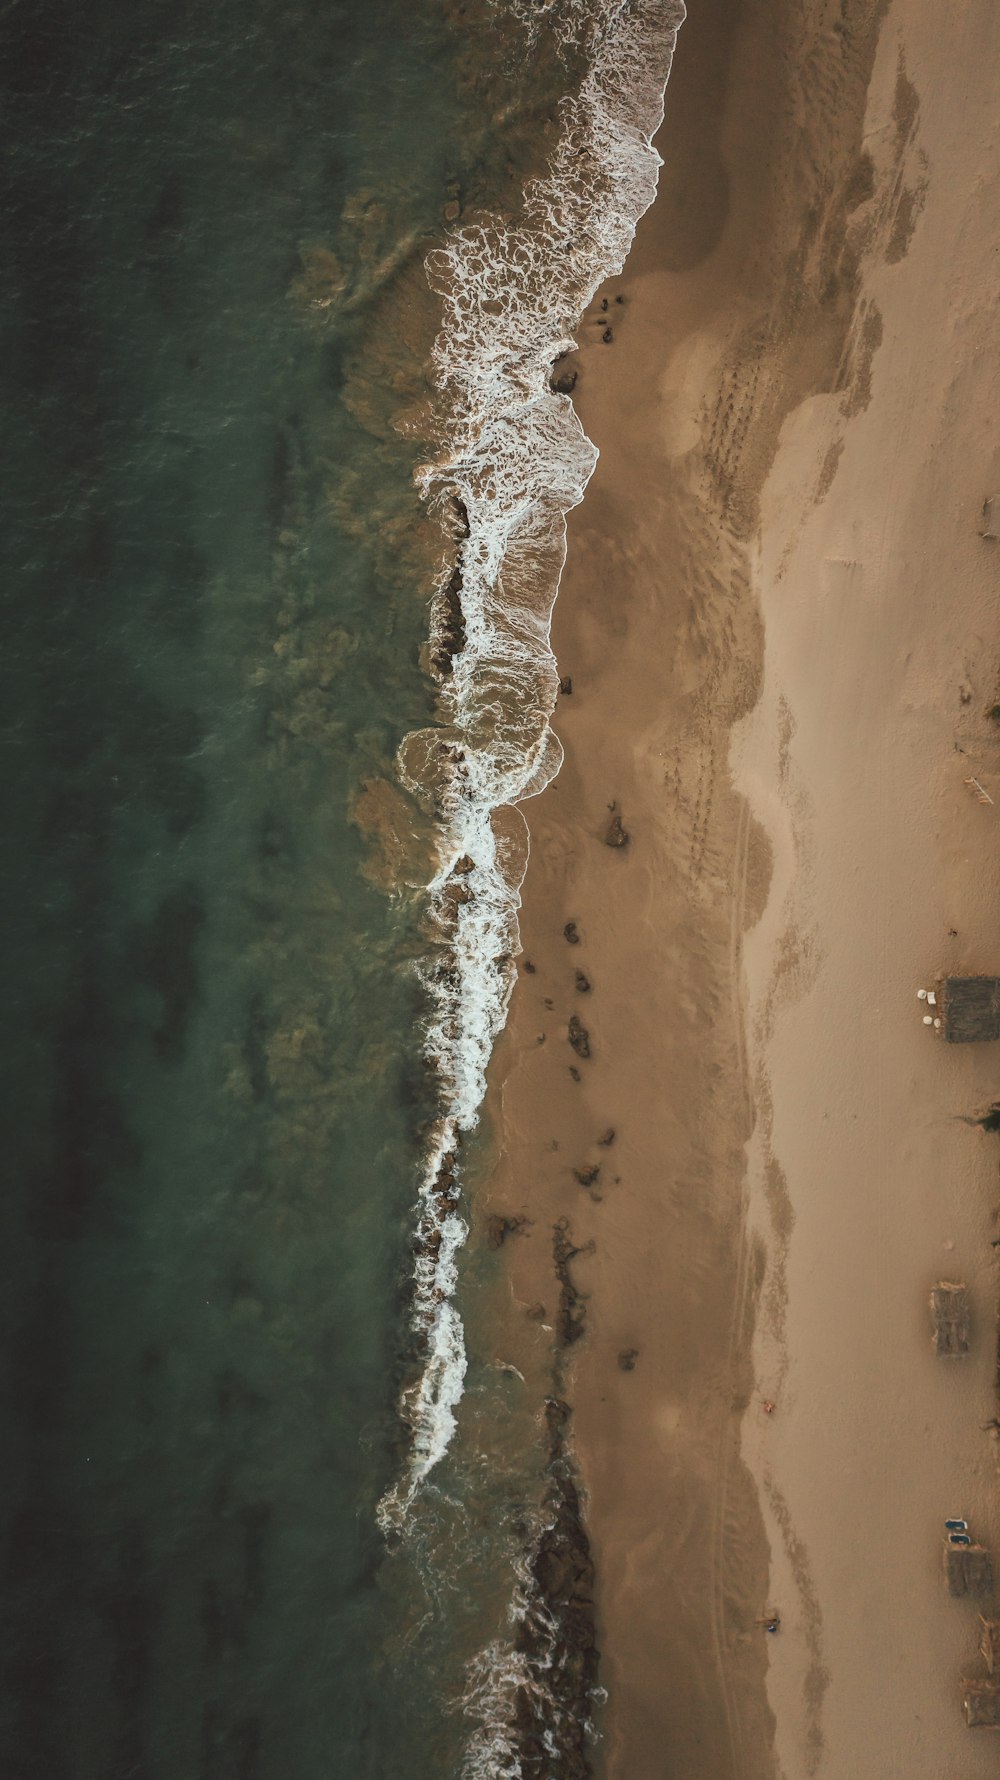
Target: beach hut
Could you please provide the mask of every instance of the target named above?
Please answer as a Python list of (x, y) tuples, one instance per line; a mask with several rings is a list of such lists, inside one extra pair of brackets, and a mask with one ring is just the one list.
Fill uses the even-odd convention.
[(947, 1541), (944, 1545), (944, 1568), (949, 1594), (958, 1599), (966, 1595), (983, 1596), (991, 1593), (993, 1584), (991, 1556), (982, 1545), (954, 1546)]
[(1000, 496), (992, 495), (985, 498), (982, 505), (979, 529), (980, 534), (984, 539), (995, 540), (1000, 536)]
[(951, 977), (942, 980), (938, 990), (938, 1004), (941, 1021), (941, 1036), (950, 1043), (993, 1041), (1000, 1038), (1000, 978), (991, 976)]
[(980, 1648), (990, 1675), (1000, 1677), (1000, 1620), (987, 1618), (981, 1615), (980, 1620), (982, 1631)]
[(935, 1353), (943, 1357), (960, 1357), (969, 1353), (970, 1315), (967, 1289), (964, 1284), (945, 1280), (939, 1282), (932, 1288), (929, 1299), (932, 1322), (932, 1337)]
[(1000, 1682), (992, 1677), (987, 1680), (962, 1680), (963, 1703), (967, 1722), (970, 1728), (987, 1728), (1000, 1729)]

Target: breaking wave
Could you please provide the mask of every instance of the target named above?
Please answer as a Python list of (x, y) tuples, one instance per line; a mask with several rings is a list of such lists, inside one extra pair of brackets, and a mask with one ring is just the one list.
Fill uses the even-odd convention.
[[(442, 527), (447, 544), (432, 605), (431, 665), (439, 685), (438, 725), (407, 736), (397, 757), (401, 780), (439, 820), (441, 866), (430, 887), (432, 919), (440, 943), (424, 974), (431, 1007), (425, 1049), (440, 1088), (440, 1107), (419, 1195), (414, 1321), (422, 1351), (422, 1372), (401, 1403), (412, 1441), (406, 1473), (382, 1500), (379, 1516), (385, 1531), (404, 1526), (408, 1505), (450, 1444), (467, 1367), (462, 1324), (453, 1300), (457, 1255), (468, 1233), (459, 1208), (461, 1136), (477, 1123), (490, 1053), (506, 1018), (519, 946), (518, 909), (528, 850), (526, 825), (515, 805), (541, 791), (559, 770), (563, 751), (549, 724), (559, 687), (549, 625), (565, 558), (567, 514), (581, 499), (598, 458), (569, 398), (552, 390), (553, 363), (576, 347), (573, 331), (601, 283), (622, 271), (639, 220), (654, 198), (660, 158), (653, 147), (683, 5), (671, 0), (492, 0), (507, 29), (521, 33), (526, 56), (537, 33), (548, 30), (583, 69), (581, 82), (560, 102), (558, 138), (545, 174), (528, 182), (517, 215), (483, 214), (455, 228), (426, 261), (427, 278), (442, 302), (443, 319), (433, 347), (433, 456), (416, 471), (421, 495)], [(472, 1686), (486, 1719), (497, 1720), (486, 1676)], [(474, 1773), (517, 1773), (486, 1754)]]

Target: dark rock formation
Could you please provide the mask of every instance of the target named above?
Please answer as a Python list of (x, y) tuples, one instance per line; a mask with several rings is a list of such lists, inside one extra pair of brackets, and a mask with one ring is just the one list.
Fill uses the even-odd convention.
[(567, 1348), (583, 1335), (586, 1311), (583, 1297), (572, 1280), (569, 1269), (570, 1262), (578, 1256), (594, 1253), (594, 1242), (577, 1247), (572, 1242), (568, 1220), (562, 1219), (553, 1227), (553, 1253), (555, 1272), (561, 1290), (556, 1321), (556, 1334), (559, 1345)]
[(507, 1216), (500, 1214), (489, 1214), (485, 1220), (485, 1231), (488, 1248), (495, 1250), (500, 1249), (508, 1236), (522, 1234), (530, 1225), (530, 1220), (525, 1216)]
[(568, 921), (565, 925), (563, 931), (564, 937), (569, 944), (577, 946), (580, 942), (580, 938), (575, 921)]
[(463, 206), (462, 190), (459, 181), (448, 181), (446, 189), (447, 199), (442, 208), (442, 216), (445, 222), (452, 223), (458, 221), (462, 214)]
[(624, 1371), (630, 1371), (634, 1370), (638, 1356), (638, 1350), (633, 1348), (629, 1348), (620, 1351), (618, 1355), (618, 1366)]
[(578, 1017), (574, 1014), (570, 1019), (568, 1026), (568, 1037), (570, 1045), (581, 1058), (590, 1058), (589, 1033), (582, 1024)]
[(435, 672), (442, 676), (450, 676), (454, 657), (461, 652), (465, 645), (466, 635), (464, 612), (462, 602), (462, 573), (460, 567), (456, 567), (440, 598), (441, 617), (436, 629), (435, 643), (431, 656), (431, 664)]
[(568, 367), (560, 371), (558, 366), (563, 365), (569, 356), (568, 352), (562, 352), (552, 361), (552, 374), (550, 378), (550, 388), (556, 393), (570, 395), (574, 389), (578, 379), (578, 368)]
[[(594, 1570), (567, 1433), (572, 1409), (563, 1399), (554, 1396), (546, 1401), (545, 1419), (548, 1448), (547, 1470), (549, 1479), (544, 1506), (547, 1524), (538, 1537), (529, 1563), (534, 1589), (546, 1613), (528, 1613), (519, 1622), (514, 1643), (540, 1685), (520, 1689), (517, 1704), (518, 1754), (523, 1780), (591, 1780), (593, 1770), (587, 1752), (585, 1726), (591, 1717), (599, 1664), (594, 1625)], [(554, 1730), (558, 1753), (552, 1749)]]
[[(441, 591), (436, 618), (434, 646), (430, 658), (433, 671), (443, 678), (451, 674), (454, 657), (465, 648), (466, 630), (462, 597), (463, 578), (460, 551), (459, 559), (445, 588)], [(470, 531), (468, 512), (464, 503), (454, 496), (453, 505), (458, 526), (458, 535), (460, 544), (468, 539)]]
[(566, 370), (554, 376), (550, 382), (550, 386), (554, 393), (569, 395), (573, 392), (578, 380), (578, 372), (574, 370)]
[(577, 970), (575, 974), (575, 987), (577, 992), (582, 994), (590, 992), (592, 986), (589, 979), (582, 970)]
[(614, 848), (622, 848), (628, 844), (629, 836), (622, 823), (620, 813), (615, 809), (604, 836), (604, 843), (608, 846)]

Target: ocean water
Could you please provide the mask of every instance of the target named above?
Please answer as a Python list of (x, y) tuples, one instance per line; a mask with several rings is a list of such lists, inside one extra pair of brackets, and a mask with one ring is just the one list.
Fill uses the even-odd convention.
[(516, 807), (558, 768), (548, 623), (565, 549), (564, 513), (582, 496), (595, 454), (549, 376), (592, 292), (621, 262), (655, 186), (654, 131), (680, 11), (670, 0), (353, 0), (130, 0), (15, 0), (3, 13), (3, 353), (7, 500), (2, 545), (3, 1058), (3, 1662), (0, 1774), (15, 1780), (376, 1780), (584, 1773), (596, 1682), (545, 1587), (553, 1548), (580, 1524), (561, 1412), (521, 1401), (466, 1338), (464, 1311), (484, 1266), (465, 1244), (486, 1065), (512, 986), (525, 829)]

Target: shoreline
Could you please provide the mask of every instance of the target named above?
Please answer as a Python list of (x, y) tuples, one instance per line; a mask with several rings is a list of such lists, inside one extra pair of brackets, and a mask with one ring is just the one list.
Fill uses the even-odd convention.
[(682, 0), (640, 0), (628, 9), (603, 0), (587, 24), (556, 19), (555, 38), (584, 54), (578, 82), (560, 101), (555, 138), (512, 215), (494, 207), (472, 212), (424, 257), (424, 274), (441, 308), (430, 356), (433, 391), (420, 416), (430, 455), (413, 472), (421, 498), (439, 528), (442, 550), (423, 664), (436, 683), (435, 722), (402, 737), (394, 762), (407, 801), (364, 787), (373, 820), (401, 858), (408, 842), (390, 832), (400, 817), (415, 842), (414, 811), (433, 816), (437, 828), (436, 869), (429, 883), (425, 927), (436, 954), (420, 973), (428, 1004), (423, 1051), (439, 1100), (416, 1197), (412, 1326), (426, 1353), (418, 1376), (404, 1389), (400, 1415), (413, 1436), (406, 1470), (386, 1489), (376, 1513), (383, 1530), (402, 1526), (421, 1486), (451, 1446), (468, 1363), (465, 1333), (455, 1302), (459, 1255), (468, 1234), (462, 1211), (462, 1144), (479, 1123), (490, 1063), (516, 980), (519, 895), (528, 849), (528, 826), (516, 805), (553, 781), (563, 756), (550, 722), (558, 686), (550, 623), (565, 561), (567, 515), (582, 501), (597, 455), (566, 392), (554, 388), (553, 373), (573, 344), (566, 324), (628, 254), (638, 220), (654, 200), (659, 159), (652, 147), (683, 9)]
[[(557, 1307), (550, 1234), (564, 1220), (585, 1329), (569, 1364), (567, 1395), (595, 1565), (600, 1681), (610, 1690), (597, 1766), (629, 1780), (848, 1771), (831, 1753), (850, 1732), (851, 1698), (827, 1652), (851, 1637), (851, 1572), (817, 1582), (771, 1457), (791, 1465), (792, 1416), (763, 1417), (761, 1391), (784, 1393), (782, 1297), (808, 1201), (808, 1170), (784, 1181), (763, 1140), (793, 1122), (800, 1150), (819, 1083), (802, 1063), (791, 1090), (761, 1064), (760, 1000), (778, 976), (786, 1002), (805, 992), (813, 955), (773, 915), (804, 860), (790, 849), (785, 772), (796, 751), (773, 680), (770, 589), (794, 540), (772, 491), (799, 449), (799, 417), (828, 412), (811, 448), (807, 506), (842, 497), (836, 481), (878, 385), (882, 332), (867, 282), (876, 263), (900, 277), (928, 194), (897, 15), (857, 4), (840, 32), (811, 31), (789, 3), (779, 24), (754, 0), (734, 9), (709, 0), (682, 26), (658, 144), (666, 165), (622, 276), (600, 291), (580, 332), (578, 410), (602, 457), (569, 527), (569, 552), (551, 632), (561, 675), (573, 681), (553, 720), (567, 757), (557, 780), (522, 808), (531, 832), (518, 984), (492, 1066), (488, 1101), (498, 1155), (475, 1216), (526, 1220), (504, 1250), (495, 1300), (480, 1310), (531, 1393), (547, 1394)], [(784, 1639), (768, 1641), (760, 1624), (781, 1591)], [(797, 1041), (800, 1059), (831, 1022), (830, 1002)], [(846, 728), (857, 663), (846, 650), (842, 670)], [(864, 151), (875, 100), (884, 112), (875, 156)], [(872, 462), (851, 499), (879, 499)], [(830, 1315), (811, 1335), (837, 1349)], [(882, 1749), (879, 1772), (909, 1772)], [(749, 748), (760, 710), (772, 726)], [(628, 844), (603, 844), (619, 820)], [(956, 1748), (970, 1761), (955, 1708)]]

